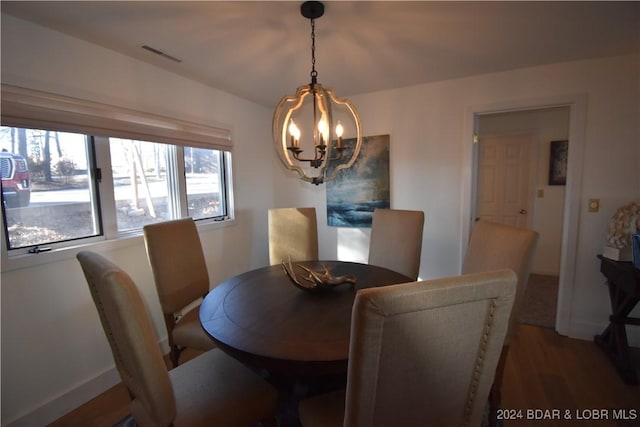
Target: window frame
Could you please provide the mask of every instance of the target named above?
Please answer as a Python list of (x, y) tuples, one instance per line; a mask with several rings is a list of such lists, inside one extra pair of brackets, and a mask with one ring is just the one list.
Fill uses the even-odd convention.
[(29, 254), (28, 249), (8, 249), (4, 212), (0, 229), (2, 272), (28, 267), (73, 257), (78, 250), (91, 246), (93, 250), (98, 250), (135, 244), (142, 239), (142, 229), (118, 231), (111, 164), (109, 137), (115, 137), (169, 144), (172, 148), (176, 171), (173, 175), (177, 182), (171, 195), (177, 209), (172, 209), (173, 215), (188, 216), (184, 151), (185, 147), (201, 148), (221, 151), (219, 178), (223, 180), (221, 200), (226, 201), (226, 216), (197, 219), (199, 228), (204, 229), (223, 227), (234, 224), (232, 153), (231, 130), (136, 111), (108, 105), (2, 84), (2, 126), (32, 128), (80, 133), (90, 137), (88, 150), (95, 167), (101, 171), (100, 180), (96, 179), (94, 170), (90, 171), (93, 178), (91, 186), (96, 196), (97, 214), (102, 225), (102, 231), (100, 235), (46, 244), (50, 251)]

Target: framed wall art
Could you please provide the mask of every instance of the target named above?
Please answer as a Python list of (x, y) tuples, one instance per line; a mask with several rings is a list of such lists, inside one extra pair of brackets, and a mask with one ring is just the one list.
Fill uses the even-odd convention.
[[(340, 171), (335, 179), (326, 183), (327, 221), (329, 226), (340, 227), (371, 228), (373, 209), (390, 207), (389, 143), (390, 139), (389, 135), (363, 137), (361, 150), (357, 159), (353, 166), (349, 169)], [(355, 139), (342, 140), (348, 150), (355, 145)], [(348, 152), (344, 155), (349, 156)]]
[(549, 178), (549, 185), (566, 185), (566, 184), (568, 153), (568, 140), (562, 140), (560, 141), (551, 141), (550, 144)]

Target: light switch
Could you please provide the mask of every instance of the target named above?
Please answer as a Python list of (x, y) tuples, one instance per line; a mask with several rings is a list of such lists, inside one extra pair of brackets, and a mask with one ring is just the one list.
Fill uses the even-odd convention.
[(598, 212), (599, 210), (599, 206), (600, 200), (598, 199), (589, 199), (588, 210), (590, 212)]
[(537, 192), (537, 197), (540, 198), (544, 198), (544, 189), (538, 189)]

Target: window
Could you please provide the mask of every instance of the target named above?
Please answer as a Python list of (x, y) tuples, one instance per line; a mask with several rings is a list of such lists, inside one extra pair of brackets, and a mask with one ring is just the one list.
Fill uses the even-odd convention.
[[(189, 147), (177, 147), (170, 145), (143, 141), (109, 138), (109, 142), (118, 232), (137, 230), (147, 224), (181, 217), (186, 215), (196, 219), (223, 218), (227, 215), (225, 189), (224, 160), (223, 151)], [(174, 199), (171, 195), (179, 191), (174, 185), (181, 170), (183, 173), (186, 189), (183, 199)], [(179, 169), (172, 167), (178, 158), (183, 158), (183, 167)], [(186, 206), (186, 212), (181, 206)]]
[(195, 219), (200, 219), (210, 217), (218, 218), (227, 216), (227, 210), (226, 175), (229, 169), (225, 167), (225, 160), (221, 151), (209, 150), (191, 147), (186, 147), (184, 159), (188, 210), (188, 215)]
[(21, 184), (16, 183), (11, 176), (3, 173), (2, 180), (2, 194), (5, 234), (7, 240), (7, 248), (12, 250), (32, 247), (87, 237), (94, 237), (102, 234), (94, 184), (91, 174), (92, 156), (90, 140), (84, 135), (70, 133), (7, 127), (1, 126), (0, 131), (0, 143), (4, 161), (10, 156), (19, 157), (25, 166)]
[[(65, 110), (63, 103), (50, 106), (43, 112), (40, 104), (29, 114), (23, 103), (33, 104), (8, 89), (9, 101), (5, 104), (6, 85), (3, 85), (3, 124), (0, 128), (0, 155), (2, 175), (2, 206), (6, 256), (40, 252), (85, 242), (112, 239), (125, 235), (139, 233), (145, 224), (189, 216), (200, 221), (219, 221), (232, 218), (230, 170), (231, 157), (228, 132), (215, 128), (208, 129), (194, 124), (156, 117), (121, 109), (98, 105), (100, 112), (107, 112), (106, 116), (87, 121), (83, 113), (82, 120)], [(64, 125), (48, 122), (48, 113), (55, 115), (67, 114)], [(20, 104), (21, 118), (11, 117), (11, 99)], [(88, 109), (97, 109), (95, 104), (84, 102)], [(110, 120), (109, 114), (119, 118)], [(105, 138), (105, 132), (114, 135)], [(87, 131), (78, 132), (83, 126)], [(24, 126), (9, 126), (15, 123)]]

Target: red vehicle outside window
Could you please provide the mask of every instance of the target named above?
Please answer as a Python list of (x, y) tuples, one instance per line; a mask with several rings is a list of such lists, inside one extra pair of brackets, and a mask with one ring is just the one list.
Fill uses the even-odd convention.
[(1, 179), (2, 193), (2, 199), (5, 207), (11, 208), (28, 206), (30, 199), (31, 186), (30, 178), (30, 174), (28, 169), (27, 162), (22, 156), (7, 152), (0, 152)]

